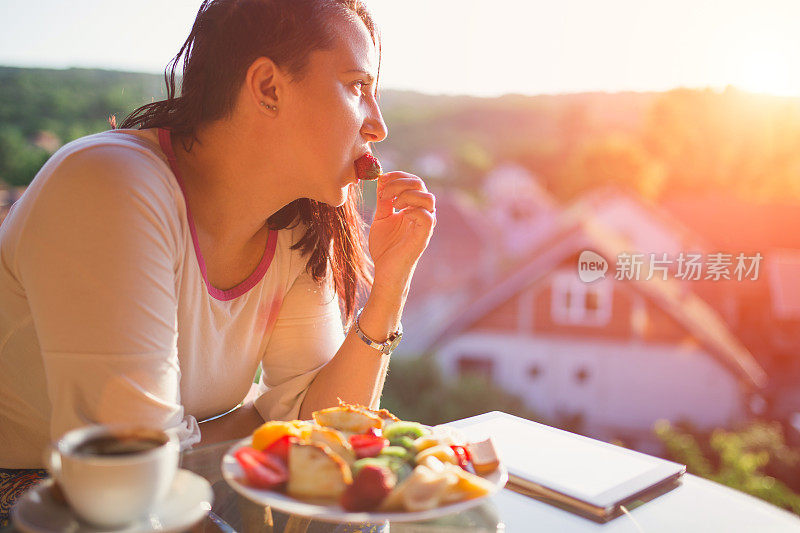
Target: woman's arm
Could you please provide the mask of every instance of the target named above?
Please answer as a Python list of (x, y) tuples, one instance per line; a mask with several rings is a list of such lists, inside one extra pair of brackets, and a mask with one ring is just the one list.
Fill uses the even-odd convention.
[[(407, 297), (411, 279), (418, 260), (428, 243), (435, 225), (435, 197), (428, 192), (420, 178), (403, 172), (392, 172), (380, 176), (378, 183), (378, 198), (375, 216), (370, 229), (369, 244), (375, 267), (375, 277), (370, 295), (359, 320), (360, 327), (367, 337), (382, 342), (398, 329), (403, 308)], [(389, 363), (389, 357), (364, 343), (351, 328), (341, 347), (333, 358), (318, 374), (307, 391), (300, 413), (302, 417), (308, 417), (315, 410), (336, 405), (338, 398), (350, 402), (363, 404), (374, 408), (378, 407)]]
[[(266, 390), (254, 403), (264, 419), (310, 418), (313, 411), (337, 405), (339, 399), (374, 407), (378, 406), (390, 358), (368, 346), (351, 331), (345, 338), (336, 295), (330, 275), (320, 287), (307, 272), (301, 272), (285, 297), (262, 362), (262, 380)], [(427, 245), (434, 223), (433, 196), (426, 192), (421, 180), (413, 175), (398, 172), (382, 175), (377, 186), (382, 193), (370, 232), (370, 250), (375, 266), (374, 281), (370, 295), (359, 320), (362, 331), (372, 339), (383, 340), (397, 330), (416, 262)]]
[[(308, 389), (300, 411), (300, 419), (310, 419), (312, 411), (337, 405), (339, 399), (368, 406), (372, 408), (378, 408), (389, 364), (390, 357), (365, 344), (351, 328), (341, 347), (331, 361), (322, 368)], [(408, 282), (399, 287), (373, 286), (371, 293), (359, 320), (360, 328), (369, 338), (383, 341), (398, 329), (403, 306), (408, 292)]]
[(175, 199), (159, 161), (125, 146), (85, 144), (50, 161), (39, 178), (39, 187), (28, 194), (36, 194), (18, 251), (19, 278), (24, 287), (39, 340), (47, 382), (47, 395), (51, 403), (51, 437), (57, 438), (69, 429), (91, 423), (145, 423), (175, 431), (184, 448), (200, 440), (196, 419), (185, 414), (179, 399), (180, 372), (177, 350), (176, 296), (174, 267), (180, 241), (180, 224), (174, 205)]
[[(301, 419), (310, 419), (313, 411), (337, 405), (339, 399), (378, 408), (389, 361), (389, 357), (368, 346), (351, 331), (331, 361), (319, 371), (308, 390), (298, 416)], [(397, 329), (402, 308), (407, 292), (408, 284), (400, 291), (389, 288), (374, 287), (362, 313), (359, 323), (367, 336), (381, 340)], [(252, 402), (247, 398), (241, 407), (223, 416), (200, 424), (202, 439), (200, 444), (205, 445), (248, 436), (265, 421)]]
[(247, 401), (240, 407), (229, 413), (217, 418), (199, 424), (201, 433), (201, 438), (200, 445), (205, 445), (235, 439), (240, 439), (252, 434), (255, 429), (264, 423), (264, 420), (256, 409), (252, 401)]

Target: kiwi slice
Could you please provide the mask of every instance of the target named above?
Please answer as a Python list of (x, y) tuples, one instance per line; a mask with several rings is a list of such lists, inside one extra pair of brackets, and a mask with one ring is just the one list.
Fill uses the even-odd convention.
[(413, 452), (407, 448), (403, 446), (388, 446), (383, 448), (379, 454), (379, 457), (384, 456), (391, 457), (395, 457), (401, 459), (405, 461), (411, 461), (414, 456)]
[(395, 456), (387, 455), (365, 458), (355, 461), (350, 468), (354, 479), (362, 467), (369, 465), (374, 465), (389, 468), (395, 474), (399, 481), (408, 476), (412, 470), (411, 466), (405, 460)]
[[(413, 440), (418, 438), (431, 432), (419, 423), (404, 421), (399, 421), (390, 425), (383, 430), (383, 436), (390, 441), (391, 446), (402, 446), (414, 451)], [(411, 444), (409, 447), (409, 440)]]

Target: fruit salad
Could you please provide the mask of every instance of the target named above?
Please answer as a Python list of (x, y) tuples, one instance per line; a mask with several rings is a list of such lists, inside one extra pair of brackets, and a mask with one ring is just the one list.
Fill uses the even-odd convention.
[(362, 406), (340, 402), (339, 406), (314, 412), (312, 421), (269, 421), (257, 429), (252, 436), (252, 446), (239, 447), (234, 454), (245, 475), (243, 482), (252, 487), (283, 492), (292, 497), (316, 503), (338, 502), (344, 510), (354, 512), (407, 512), (421, 511), (487, 495), (495, 486), (475, 472), (485, 475), (499, 468), (499, 461), (490, 439), (480, 443), (462, 443), (452, 436), (413, 422), (400, 420), (386, 410), (372, 410)]

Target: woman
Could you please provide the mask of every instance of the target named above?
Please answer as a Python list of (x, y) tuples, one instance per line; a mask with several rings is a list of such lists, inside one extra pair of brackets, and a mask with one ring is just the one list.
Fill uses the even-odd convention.
[[(337, 404), (337, 398), (377, 407), (390, 358), (356, 333), (380, 344), (395, 336), (415, 264), (426, 247), (434, 225), (434, 199), (417, 176), (393, 171), (378, 178), (378, 205), (369, 233), (369, 251), (374, 267), (374, 280), (362, 241), (353, 162), (388, 135), (375, 97), (381, 48), (373, 22), (360, 0), (205, 0), (190, 35), (168, 70), (168, 98), (137, 109), (118, 130), (82, 138), (60, 149), (43, 168), (0, 228), (0, 465), (7, 499), (20, 479), (40, 467), (44, 445), (72, 428), (89, 423), (145, 422), (176, 432), (183, 448), (246, 436), (266, 419), (309, 418), (312, 411)], [(183, 56), (182, 95), (176, 95), (174, 70)], [(263, 370), (257, 391), (247, 395), (259, 364)], [(359, 290), (370, 291), (358, 318), (356, 312)], [(197, 425), (238, 405), (247, 396), (241, 409)]]

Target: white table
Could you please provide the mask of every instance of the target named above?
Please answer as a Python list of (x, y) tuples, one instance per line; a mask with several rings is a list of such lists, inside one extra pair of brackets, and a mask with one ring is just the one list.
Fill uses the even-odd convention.
[[(390, 525), (391, 533), (452, 533), (465, 531), (472, 533), (502, 532), (611, 533), (685, 533), (689, 532), (718, 533), (754, 532), (761, 533), (800, 532), (800, 517), (745, 494), (689, 474), (683, 476), (680, 486), (632, 510), (630, 516), (623, 515), (604, 524), (598, 523), (507, 489), (502, 490), (487, 503), (465, 512), (433, 521)], [(272, 533), (287, 530), (313, 533), (343, 531), (334, 524), (316, 523), (290, 517), (289, 524), (276, 513), (274, 527), (264, 508), (241, 498), (220, 478), (219, 466), (222, 455), (235, 441), (197, 448), (184, 454), (183, 466), (204, 476), (214, 485), (215, 493), (214, 511), (241, 533)], [(221, 531), (209, 522), (194, 530), (204, 532)]]
[(560, 532), (646, 533), (703, 532), (713, 533), (753, 532), (757, 533), (800, 532), (800, 517), (743, 493), (707, 480), (688, 474), (683, 476), (680, 486), (632, 510), (630, 516), (623, 515), (604, 524), (598, 523), (506, 489), (493, 498), (501, 522), (509, 532), (549, 531)]

